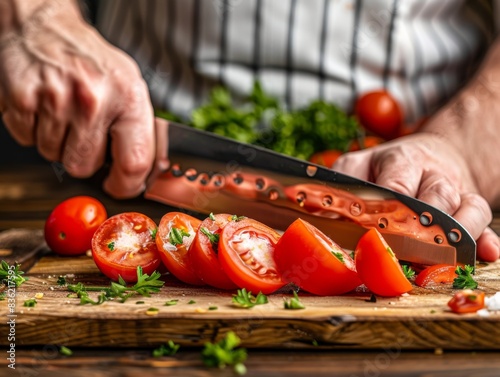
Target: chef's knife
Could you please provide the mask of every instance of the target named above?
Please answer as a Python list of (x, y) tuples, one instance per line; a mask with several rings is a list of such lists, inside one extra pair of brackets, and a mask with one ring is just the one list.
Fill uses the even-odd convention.
[(300, 217), (314, 224), (342, 247), (353, 251), (358, 240), (369, 228), (374, 227), (380, 231), (399, 259), (426, 265), (440, 263), (454, 264), (459, 263), (474, 265), (476, 256), (476, 243), (464, 227), (449, 215), (423, 202), (388, 189), (326, 168), (255, 146), (246, 144), (180, 124), (168, 122), (168, 157), (170, 164), (168, 169), (149, 182), (145, 194), (146, 198), (156, 200), (172, 206), (205, 214), (223, 212), (252, 217), (280, 230), (285, 230), (296, 218)]

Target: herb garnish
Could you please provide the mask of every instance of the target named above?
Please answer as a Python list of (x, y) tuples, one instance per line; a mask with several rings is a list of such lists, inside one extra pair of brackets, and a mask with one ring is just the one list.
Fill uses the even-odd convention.
[(219, 242), (220, 236), (221, 235), (210, 232), (207, 228), (203, 227), (201, 227), (200, 230), (200, 232), (206, 236), (208, 236), (207, 237), (212, 245), (213, 246), (215, 252), (217, 250), (217, 246)]
[(157, 232), (157, 228), (153, 228), (155, 229), (150, 229), (150, 233), (153, 240), (157, 239), (156, 238)]
[[(120, 275), (118, 283), (112, 281), (109, 287), (86, 287), (83, 283), (71, 284), (67, 285), (68, 290), (75, 293), (80, 299), (80, 305), (89, 304), (96, 305), (101, 304), (106, 301), (112, 300), (116, 298), (120, 299), (119, 302), (124, 302), (129, 298), (135, 295), (140, 295), (149, 297), (151, 293), (157, 293), (164, 284), (163, 281), (158, 280), (162, 275), (156, 271), (150, 275), (143, 273), (142, 266), (137, 266), (137, 283), (131, 287), (127, 287), (125, 282)], [(88, 295), (88, 291), (101, 292), (98, 296), (96, 301), (92, 300)]]
[(232, 215), (231, 217), (231, 221), (233, 221), (237, 222), (242, 220), (246, 218), (246, 216), (242, 216)]
[(65, 346), (61, 346), (59, 350), (59, 353), (65, 356), (71, 356), (73, 354), (72, 350)]
[(111, 243), (110, 241), (107, 245), (107, 246), (110, 251), (114, 251), (115, 243), (113, 240)]
[(296, 291), (293, 291), (294, 298), (293, 296), (288, 302), (285, 298), (284, 301), (284, 307), (285, 309), (294, 310), (305, 309), (305, 307), (301, 301), (300, 300)]
[(65, 276), (59, 276), (57, 281), (57, 285), (60, 286), (65, 286), (67, 283)]
[(14, 282), (15, 286), (18, 287), (25, 282), (28, 278), (23, 277), (24, 272), (20, 270), (20, 265), (18, 264), (14, 267), (10, 266), (6, 261), (2, 260), (0, 264), (0, 281), (9, 287), (9, 282), (12, 286), (12, 282)]
[(462, 268), (461, 266), (457, 266), (455, 272), (457, 275), (453, 282), (453, 288), (458, 289), (475, 289), (478, 287), (478, 283), (474, 279), (472, 275), (475, 270), (474, 266), (466, 265)]
[(191, 235), (184, 229), (180, 229), (173, 227), (172, 227), (168, 236), (169, 238), (169, 242), (173, 245), (175, 246), (180, 245), (183, 243), (183, 237), (188, 237)]
[(172, 306), (177, 304), (178, 302), (178, 300), (177, 299), (174, 299), (170, 300), (166, 302), (165, 302), (164, 306)]
[(37, 303), (37, 300), (34, 298), (26, 300), (25, 299), (23, 306), (28, 307), (35, 307)]
[(332, 250), (331, 252), (341, 263), (345, 264), (344, 256), (342, 252), (336, 252)]
[(237, 305), (244, 308), (251, 308), (257, 305), (268, 304), (268, 297), (261, 292), (258, 293), (256, 297), (252, 295), (252, 292), (248, 291), (244, 288), (240, 290), (237, 290), (237, 294), (233, 295), (232, 300), (233, 304)]
[(227, 366), (233, 366), (234, 370), (237, 374), (241, 375), (246, 373), (246, 368), (243, 364), (247, 357), (246, 349), (242, 348), (237, 348), (241, 342), (238, 336), (233, 332), (231, 331), (227, 333), (225, 338), (215, 344), (211, 343), (205, 343), (204, 349), (202, 351), (202, 361), (206, 366), (211, 367), (225, 368)]
[(153, 350), (152, 355), (154, 357), (171, 356), (175, 355), (180, 347), (180, 345), (176, 344), (171, 340), (170, 340), (165, 344), (163, 344), (159, 347)]
[(411, 267), (411, 266), (404, 264), (406, 265), (402, 265), (402, 269), (404, 274), (407, 279), (410, 279), (414, 277), (415, 276), (415, 272)]

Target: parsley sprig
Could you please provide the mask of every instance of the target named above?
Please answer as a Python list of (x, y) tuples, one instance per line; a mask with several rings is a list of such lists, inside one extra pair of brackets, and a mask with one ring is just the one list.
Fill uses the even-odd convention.
[(225, 368), (227, 366), (233, 366), (234, 370), (237, 374), (241, 375), (246, 373), (246, 368), (243, 363), (246, 361), (247, 355), (246, 349), (242, 348), (237, 348), (241, 342), (240, 338), (233, 332), (231, 330), (222, 340), (216, 343), (205, 343), (204, 349), (202, 351), (202, 361), (206, 366), (211, 367)]
[(261, 292), (258, 293), (257, 296), (253, 296), (251, 291), (248, 291), (244, 288), (240, 290), (237, 290), (237, 294), (233, 295), (232, 300), (233, 304), (237, 305), (243, 308), (251, 308), (257, 305), (262, 305), (268, 303), (268, 297)]
[(406, 265), (402, 265), (402, 269), (404, 274), (407, 279), (410, 279), (414, 277), (415, 276), (415, 272), (410, 266), (405, 264)]
[(305, 309), (305, 305), (301, 302), (298, 295), (296, 291), (293, 291), (293, 297), (289, 300), (284, 299), (284, 307), (285, 309), (294, 310)]
[(458, 289), (475, 289), (478, 287), (478, 283), (473, 278), (472, 274), (474, 274), (475, 268), (474, 266), (466, 265), (464, 267), (458, 266), (455, 271), (457, 275), (453, 282), (453, 288)]
[(24, 272), (20, 270), (20, 265), (16, 265), (13, 269), (5, 260), (2, 260), (0, 264), (0, 281), (8, 286), (9, 282), (14, 282), (16, 287), (18, 287), (25, 282), (28, 278), (23, 277)]
[(180, 345), (176, 344), (171, 340), (170, 340), (165, 344), (163, 344), (157, 348), (153, 350), (152, 355), (153, 357), (172, 356), (176, 354), (180, 347)]
[[(143, 273), (142, 266), (137, 266), (137, 283), (131, 287), (127, 286), (125, 281), (120, 276), (118, 283), (112, 281), (109, 287), (86, 287), (83, 283), (71, 284), (67, 285), (68, 290), (75, 293), (80, 300), (81, 305), (87, 304), (98, 305), (110, 300), (119, 299), (119, 302), (123, 303), (129, 298), (135, 295), (150, 297), (151, 293), (157, 293), (164, 284), (164, 282), (160, 280), (161, 274), (156, 271), (150, 275)], [(93, 292), (102, 292), (98, 295), (97, 300), (90, 299), (88, 292)]]
[(173, 245), (175, 246), (183, 244), (183, 237), (189, 237), (190, 233), (183, 229), (172, 227), (168, 236), (169, 238), (169, 242)]

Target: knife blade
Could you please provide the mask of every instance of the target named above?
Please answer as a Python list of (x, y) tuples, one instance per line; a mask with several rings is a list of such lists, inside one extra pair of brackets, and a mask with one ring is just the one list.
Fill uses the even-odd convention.
[(358, 240), (369, 228), (374, 227), (379, 230), (400, 260), (427, 265), (439, 263), (455, 264), (460, 263), (474, 265), (476, 257), (476, 243), (464, 227), (448, 214), (421, 201), (386, 188), (301, 160), (283, 155), (260, 147), (242, 143), (214, 134), (169, 121), (167, 129), (169, 168), (148, 182), (145, 198), (154, 200), (179, 208), (203, 214), (226, 212), (251, 217), (277, 229), (284, 230), (298, 217), (310, 222), (323, 231), (344, 249), (354, 250)]

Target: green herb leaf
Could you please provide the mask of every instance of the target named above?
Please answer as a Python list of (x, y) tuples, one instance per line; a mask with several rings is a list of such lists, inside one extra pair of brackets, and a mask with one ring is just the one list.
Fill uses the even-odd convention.
[(293, 295), (295, 296), (288, 301), (285, 298), (284, 301), (284, 307), (285, 309), (294, 310), (305, 309), (305, 307), (301, 301), (300, 300), (296, 291), (293, 291)]
[(153, 228), (155, 229), (150, 229), (151, 236), (154, 241), (156, 238), (157, 232), (157, 228)]
[(61, 346), (59, 349), (59, 353), (65, 356), (69, 356), (73, 355), (73, 354), (72, 350), (65, 346)]
[(205, 343), (204, 349), (202, 351), (202, 361), (206, 366), (211, 367), (225, 368), (227, 366), (233, 366), (235, 372), (239, 374), (247, 372), (243, 364), (246, 361), (247, 355), (245, 348), (237, 348), (241, 342), (237, 335), (231, 331), (227, 333), (225, 338), (215, 344), (211, 343)]
[(408, 265), (402, 265), (402, 269), (404, 274), (407, 279), (412, 279), (415, 275), (415, 271)]
[(215, 221), (216, 219), (214, 214), (212, 213), (211, 212), (209, 216), (210, 220)]
[(57, 285), (60, 286), (65, 286), (67, 283), (65, 276), (59, 276), (57, 281)]
[(188, 305), (191, 305), (196, 303), (196, 301), (194, 300), (190, 300), (188, 303)]
[(169, 242), (173, 245), (175, 246), (180, 245), (183, 243), (183, 237), (189, 237), (190, 235), (186, 230), (173, 227), (172, 227), (169, 234)]
[(171, 340), (168, 341), (168, 342), (153, 350), (152, 355), (153, 357), (172, 356), (176, 354), (180, 347), (180, 345), (176, 344)]
[(251, 308), (257, 305), (262, 305), (268, 303), (268, 297), (261, 292), (258, 293), (256, 297), (252, 295), (252, 292), (247, 292), (245, 288), (241, 289), (242, 290), (237, 290), (237, 294), (232, 296), (232, 302), (236, 305), (245, 308)]
[(242, 220), (246, 218), (246, 216), (242, 216), (232, 215), (231, 218), (231, 220), (237, 222)]
[(457, 266), (455, 272), (457, 275), (453, 282), (453, 288), (458, 289), (475, 289), (478, 287), (478, 283), (473, 278), (472, 274), (474, 274), (475, 268), (469, 265), (466, 265), (462, 268), (461, 266)]
[(174, 299), (170, 300), (166, 302), (165, 302), (164, 306), (172, 306), (177, 304), (178, 302), (178, 300), (177, 299)]
[(114, 251), (115, 246), (115, 242), (113, 240), (111, 243), (110, 241), (107, 245), (107, 246), (110, 251)]
[(344, 256), (342, 252), (336, 252), (332, 250), (331, 252), (341, 263), (345, 264)]
[(0, 281), (6, 285), (7, 287), (15, 285), (15, 287), (19, 287), (22, 284), (28, 279), (22, 276), (24, 272), (20, 270), (20, 265), (10, 266), (6, 261), (2, 260), (0, 263)]
[(31, 299), (25, 300), (23, 306), (28, 307), (35, 307), (36, 303), (37, 305), (37, 300), (33, 298)]
[(216, 306), (210, 306), (209, 305), (208, 310), (213, 311), (214, 310), (218, 310), (218, 307)]
[(206, 228), (205, 227), (201, 227), (200, 230), (201, 233), (208, 237), (208, 238), (214, 249), (216, 249), (217, 246), (219, 242), (220, 236), (219, 234), (215, 234), (211, 232)]

